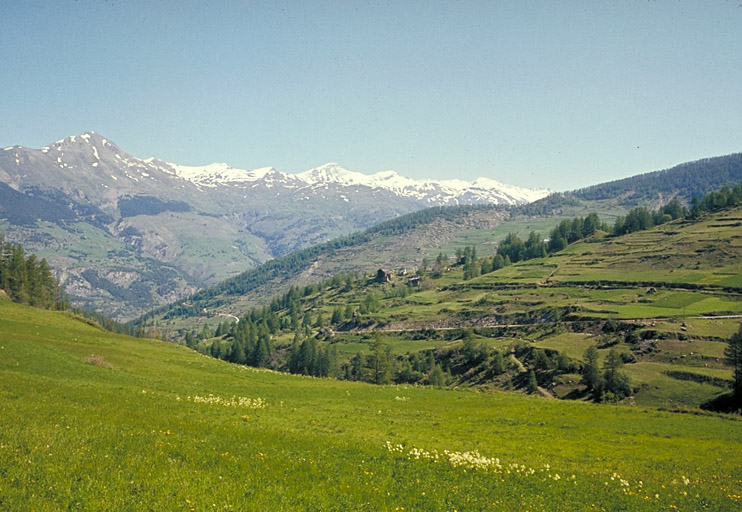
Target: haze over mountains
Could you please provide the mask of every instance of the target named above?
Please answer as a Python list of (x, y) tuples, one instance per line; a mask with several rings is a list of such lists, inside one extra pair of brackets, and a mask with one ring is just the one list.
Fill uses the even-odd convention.
[[(233, 168), (225, 163), (215, 163), (203, 166), (188, 166), (166, 162), (155, 158), (139, 159), (125, 152), (114, 143), (93, 131), (77, 136), (72, 136), (36, 150), (18, 146), (2, 148), (4, 152), (0, 174), (4, 182), (19, 190), (35, 186), (57, 188), (73, 196), (84, 197), (94, 203), (96, 197), (115, 197), (127, 192), (136, 194), (157, 193), (180, 198), (183, 192), (192, 193), (191, 185), (198, 190), (213, 189), (226, 190), (266, 188), (275, 190), (276, 194), (289, 190), (300, 191), (306, 195), (319, 189), (338, 189), (344, 187), (366, 187), (421, 202), (421, 206), (432, 206), (475, 203), (514, 204), (533, 201), (549, 194), (545, 189), (535, 190), (504, 184), (490, 178), (479, 178), (471, 182), (460, 180), (416, 180), (404, 177), (390, 170), (370, 175), (348, 170), (336, 163), (329, 163), (298, 174), (283, 173), (271, 167), (248, 170)], [(98, 201), (104, 210), (111, 210), (116, 206), (104, 200)], [(354, 188), (356, 194), (362, 190)]]
[(134, 157), (103, 136), (92, 132), (64, 139), (37, 150), (13, 145), (0, 150), (0, 220), (0, 227), (9, 238), (44, 256), (58, 269), (74, 303), (124, 319), (133, 317), (149, 308), (174, 300), (267, 260), (425, 207), (462, 204), (524, 204), (548, 195), (548, 190), (528, 190), (481, 177), (471, 183), (460, 180), (411, 180), (389, 170), (366, 176), (331, 163), (295, 175), (268, 168), (241, 170), (219, 163), (196, 167)]

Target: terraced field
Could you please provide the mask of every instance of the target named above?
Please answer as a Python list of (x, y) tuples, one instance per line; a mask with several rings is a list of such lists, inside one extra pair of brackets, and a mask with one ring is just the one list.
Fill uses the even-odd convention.
[[(548, 258), (525, 261), (466, 281), (459, 266), (427, 281), (425, 286), (409, 288), (403, 276), (383, 284), (370, 280), (351, 289), (329, 286), (304, 298), (303, 307), (309, 314), (330, 317), (336, 308), (359, 308), (371, 293), (377, 297), (380, 306), (357, 321), (336, 325), (334, 335), (326, 340), (347, 360), (355, 353), (371, 354), (372, 346), (371, 331), (379, 331), (395, 355), (455, 349), (462, 344), (464, 332), (477, 344), (511, 353), (526, 347), (558, 351), (579, 366), (587, 346), (597, 346), (601, 359), (613, 348), (626, 355), (626, 370), (634, 384), (634, 403), (672, 408), (695, 407), (730, 389), (732, 370), (725, 363), (723, 353), (725, 342), (742, 321), (742, 211), (738, 208), (710, 215), (698, 222), (676, 221), (650, 230), (619, 237), (597, 237), (574, 244)], [(577, 375), (565, 375), (552, 378), (544, 375), (542, 386), (558, 397), (585, 397)], [(276, 337), (278, 347), (291, 345), (293, 332)], [(464, 380), (452, 379), (450, 385), (472, 385)], [(502, 381), (500, 386), (510, 387), (512, 382)]]

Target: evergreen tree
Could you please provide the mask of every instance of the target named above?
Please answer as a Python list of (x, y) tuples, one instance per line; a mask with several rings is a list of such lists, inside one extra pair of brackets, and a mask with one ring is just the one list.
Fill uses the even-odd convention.
[(236, 340), (233, 340), (231, 350), (229, 357), (230, 361), (237, 364), (246, 364), (247, 360), (244, 348), (240, 342)]
[(333, 309), (333, 311), (331, 319), (331, 324), (336, 326), (341, 324), (343, 321), (343, 314), (342, 310), (340, 306), (338, 306)]
[(372, 349), (373, 365), (373, 380), (375, 384), (387, 384), (390, 380), (390, 354), (389, 348), (382, 340), (379, 332), (375, 331)]
[(427, 257), (425, 257), (422, 259), (421, 266), (421, 270), (422, 272), (426, 272), (428, 269), (430, 265), (429, 261)]
[(300, 346), (301, 342), (300, 341), (301, 338), (298, 332), (295, 335), (291, 346), (289, 358), (289, 372), (295, 374), (299, 374), (302, 370)]
[(526, 385), (526, 390), (529, 394), (533, 394), (537, 393), (538, 389), (538, 384), (535, 373), (533, 369), (528, 371)]
[(330, 368), (330, 362), (328, 352), (324, 347), (320, 347), (318, 351), (317, 364), (316, 370), (315, 372), (316, 376), (325, 377), (329, 376)]
[(567, 240), (555, 229), (552, 233), (549, 241), (548, 248), (548, 253), (554, 253), (560, 251), (567, 247)]
[(542, 349), (535, 349), (533, 352), (533, 364), (536, 369), (543, 370), (550, 370), (552, 365), (550, 359)]
[(492, 371), (495, 375), (499, 375), (505, 372), (505, 365), (503, 357), (501, 351), (495, 350), (492, 355), (490, 366)]
[(353, 319), (354, 314), (354, 310), (352, 305), (351, 304), (347, 304), (344, 310), (343, 316), (343, 320), (348, 321)]
[(350, 365), (350, 372), (352, 376), (352, 380), (359, 381), (365, 380), (365, 373), (366, 361), (364, 355), (359, 351), (356, 355), (351, 358)]
[(326, 349), (327, 359), (327, 376), (331, 377), (336, 378), (340, 376), (340, 369), (338, 351), (336, 345), (332, 344)]
[(584, 354), (584, 361), (581, 372), (582, 376), (582, 381), (587, 387), (587, 389), (599, 395), (602, 386), (601, 383), (601, 376), (598, 361), (599, 357), (597, 349), (595, 346), (591, 345), (586, 350)]
[(324, 327), (325, 325), (325, 318), (321, 310), (317, 315), (317, 318), (315, 322), (315, 327), (320, 328)]
[(313, 338), (309, 338), (302, 343), (300, 347), (299, 361), (300, 361), (300, 373), (307, 375), (316, 375), (318, 367), (318, 352), (317, 341)]
[(14, 245), (9, 247), (10, 251), (10, 259), (8, 267), (8, 278), (9, 286), (8, 291), (12, 299), (25, 304), (29, 303), (27, 268), (24, 256), (24, 249), (20, 246)]
[(597, 214), (591, 212), (585, 219), (582, 226), (582, 236), (583, 238), (591, 236), (600, 228), (601, 224), (600, 220)]
[(191, 332), (187, 332), (185, 336), (185, 342), (187, 347), (192, 348), (192, 349), (196, 347), (197, 343), (197, 341), (194, 336)]
[(310, 329), (312, 324), (310, 312), (307, 310), (304, 314), (302, 321), (302, 328), (306, 329)]
[(583, 237), (583, 219), (579, 217), (572, 219), (570, 229), (567, 238), (568, 243), (573, 243), (579, 240)]
[(505, 260), (502, 254), (497, 253), (493, 259), (493, 263), (492, 265), (493, 271), (498, 270), (506, 266)]
[(547, 253), (545, 244), (542, 239), (540, 235), (534, 231), (531, 231), (528, 239), (525, 243), (525, 255), (524, 259), (528, 259), (541, 258), (546, 257)]
[(613, 394), (614, 398), (618, 399), (629, 396), (631, 393), (630, 381), (628, 375), (624, 372), (620, 371), (623, 362), (617, 350), (613, 347), (606, 358), (604, 365), (603, 383), (605, 392)]
[(440, 365), (436, 364), (433, 368), (430, 374), (429, 379), (430, 384), (435, 387), (438, 388), (445, 386), (445, 376), (443, 371)]
[(740, 324), (739, 330), (728, 339), (728, 345), (725, 349), (724, 353), (726, 357), (727, 362), (732, 366), (734, 374), (734, 394), (739, 397), (742, 397), (742, 324)]
[(263, 367), (266, 363), (270, 352), (268, 343), (266, 339), (261, 336), (258, 341), (255, 345), (252, 353), (251, 362), (252, 366), (259, 367)]
[(516, 263), (524, 259), (526, 254), (526, 247), (522, 240), (514, 232), (507, 235), (505, 240), (498, 245), (497, 253), (502, 255), (506, 260), (512, 263)]

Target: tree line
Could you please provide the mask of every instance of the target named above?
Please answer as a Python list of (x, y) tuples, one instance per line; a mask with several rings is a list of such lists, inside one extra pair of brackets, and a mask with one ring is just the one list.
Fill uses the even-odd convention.
[(243, 295), (279, 277), (285, 279), (306, 269), (321, 257), (331, 256), (339, 250), (369, 242), (373, 236), (399, 235), (439, 219), (452, 220), (463, 214), (484, 210), (494, 210), (502, 207), (488, 204), (486, 205), (463, 205), (434, 207), (407, 214), (381, 223), (364, 230), (340, 237), (314, 246), (277, 257), (255, 268), (246, 271), (221, 283), (197, 293), (174, 304), (161, 307), (151, 311), (139, 319), (135, 320), (132, 324), (146, 323), (150, 319), (162, 313), (165, 320), (179, 316), (196, 316), (198, 312), (207, 307), (213, 308), (222, 304), (222, 295)]
[(656, 210), (651, 211), (645, 207), (635, 207), (625, 216), (619, 216), (612, 227), (601, 221), (597, 213), (591, 213), (584, 218), (580, 217), (562, 221), (551, 230), (548, 239), (544, 240), (539, 233), (532, 231), (524, 242), (516, 233), (511, 233), (498, 244), (496, 255), (490, 259), (477, 260), (475, 248), (468, 247), (460, 254), (459, 263), (464, 266), (464, 279), (469, 279), (520, 261), (545, 257), (549, 254), (559, 252), (570, 244), (589, 237), (600, 231), (613, 236), (619, 236), (648, 229), (678, 219), (696, 220), (704, 213), (742, 205), (742, 184), (738, 184), (733, 187), (723, 186), (720, 190), (711, 192), (700, 198), (694, 197), (689, 208), (682, 205), (677, 197)]
[(731, 183), (737, 183), (742, 182), (742, 153), (704, 159), (693, 162), (684, 163), (667, 170), (657, 171), (593, 186), (578, 190), (572, 193), (578, 198), (592, 200), (611, 199), (624, 196), (634, 199), (651, 199), (660, 194), (667, 196), (679, 194), (687, 201), (696, 196), (700, 197)]
[(34, 253), (28, 254), (21, 245), (5, 242), (4, 234), (0, 233), (0, 290), (4, 291), (10, 299), (15, 302), (35, 307), (64, 311), (71, 311), (80, 316), (91, 320), (104, 329), (113, 332), (135, 336), (144, 337), (145, 333), (142, 327), (136, 327), (118, 322), (102, 314), (92, 311), (71, 307), (68, 295), (64, 291), (59, 279), (54, 276), (52, 270), (45, 258), (39, 259)]
[(682, 206), (677, 197), (662, 207), (654, 211), (650, 211), (644, 207), (633, 208), (625, 217), (618, 217), (611, 233), (616, 236), (644, 230), (678, 219), (696, 220), (704, 213), (742, 205), (742, 184), (738, 184), (733, 187), (723, 186), (720, 190), (711, 192), (700, 198), (694, 195), (689, 208)]
[(6, 242), (4, 234), (0, 233), (0, 290), (4, 290), (10, 299), (16, 302), (46, 309), (69, 309), (69, 300), (62, 290), (59, 280), (53, 274), (45, 258), (39, 260), (35, 254), (27, 254), (21, 245)]

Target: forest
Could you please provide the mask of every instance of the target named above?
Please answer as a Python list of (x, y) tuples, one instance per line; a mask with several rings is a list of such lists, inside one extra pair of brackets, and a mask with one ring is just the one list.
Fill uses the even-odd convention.
[(53, 274), (45, 258), (40, 260), (33, 254), (27, 254), (22, 246), (6, 242), (4, 235), (0, 232), (0, 290), (4, 290), (11, 300), (16, 302), (47, 309), (69, 309), (69, 301), (61, 289), (59, 281)]
[(666, 196), (681, 194), (683, 199), (689, 201), (694, 197), (700, 197), (719, 189), (725, 184), (742, 182), (742, 152), (730, 155), (704, 159), (679, 165), (670, 169), (648, 173), (581, 189), (574, 192), (575, 196), (582, 199), (595, 200), (623, 197), (627, 199), (648, 198), (654, 197), (658, 194)]

